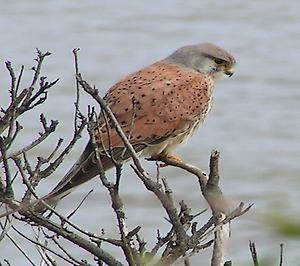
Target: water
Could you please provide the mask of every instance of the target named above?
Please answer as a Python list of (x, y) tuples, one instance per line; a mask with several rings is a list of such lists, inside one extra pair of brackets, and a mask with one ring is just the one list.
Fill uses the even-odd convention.
[[(300, 56), (299, 13), (300, 4), (296, 1), (188, 1), (160, 1), (159, 5), (152, 2), (134, 1), (44, 1), (42, 5), (34, 1), (2, 1), (0, 12), (1, 106), (7, 103), (8, 76), (4, 66), (4, 60), (12, 60), (16, 69), (22, 64), (26, 65), (23, 87), (31, 74), (30, 67), (34, 64), (35, 48), (52, 51), (52, 55), (44, 65), (44, 72), (51, 80), (60, 76), (60, 83), (50, 92), (47, 104), (24, 117), (22, 122), (25, 127), (22, 139), (18, 139), (18, 145), (26, 144), (35, 138), (40, 127), (37, 121), (40, 112), (44, 112), (49, 119), (57, 119), (61, 122), (57, 132), (45, 145), (31, 152), (32, 157), (49, 154), (49, 149), (59, 137), (63, 137), (66, 143), (72, 135), (73, 103), (75, 98), (74, 73), (72, 49), (80, 46), (80, 69), (86, 79), (99, 88), (102, 94), (115, 82), (125, 75), (166, 56), (182, 45), (207, 41), (215, 43), (229, 50), (236, 58), (238, 62), (236, 74), (232, 78), (216, 84), (214, 107), (205, 124), (185, 146), (178, 149), (177, 153), (185, 160), (206, 170), (211, 149), (218, 148), (221, 152), (221, 181), (224, 192), (237, 204), (241, 201), (255, 204), (251, 212), (233, 222), (230, 255), (236, 265), (251, 265), (247, 246), (249, 239), (257, 242), (260, 254), (277, 258), (280, 243), (285, 243), (285, 265), (299, 265), (299, 241), (289, 239), (277, 234), (267, 221), (268, 214), (279, 213), (289, 219), (299, 220), (300, 183), (299, 179), (300, 93), (298, 88), (300, 81), (298, 73)], [(153, 244), (157, 227), (167, 230), (168, 226), (163, 218), (165, 214), (160, 208), (158, 201), (146, 191), (127, 165), (122, 181), (122, 194), (125, 203), (129, 226), (143, 225), (142, 235)], [(94, 192), (73, 220), (90, 231), (99, 232), (101, 228), (116, 235), (116, 228), (108, 197), (98, 180), (94, 180), (76, 191), (58, 207), (66, 212), (94, 186)], [(162, 171), (174, 191), (177, 201), (184, 199), (196, 212), (206, 207), (194, 178), (181, 171), (171, 168)], [(81, 152), (87, 139), (86, 134), (54, 176), (41, 184), (40, 193), (45, 194), (68, 169)], [(8, 240), (0, 244), (0, 259), (7, 258), (14, 265), (24, 265), (22, 255), (16, 251), (11, 254), (12, 246)], [(200, 262), (207, 264), (207, 254), (201, 254), (193, 258), (195, 265)], [(86, 111), (86, 105), (92, 102), (87, 95), (81, 95), (82, 109)], [(155, 167), (147, 162), (150, 173), (155, 173)], [(32, 258), (36, 260), (34, 249), (29, 249)], [(26, 242), (19, 242), (23, 247)]]

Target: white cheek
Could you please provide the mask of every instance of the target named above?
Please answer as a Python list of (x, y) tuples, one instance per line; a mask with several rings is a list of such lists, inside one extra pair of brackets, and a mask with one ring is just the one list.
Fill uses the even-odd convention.
[(216, 67), (215, 66), (215, 65), (208, 63), (207, 63), (203, 65), (203, 72), (205, 73), (209, 73), (213, 72)]
[(216, 65), (215, 64), (211, 59), (207, 58), (203, 58), (201, 62), (199, 62), (199, 65), (197, 67), (198, 71), (205, 74), (211, 74), (216, 69)]

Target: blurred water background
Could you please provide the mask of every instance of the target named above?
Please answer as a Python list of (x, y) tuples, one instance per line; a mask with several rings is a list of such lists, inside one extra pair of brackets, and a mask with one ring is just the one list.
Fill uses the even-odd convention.
[[(177, 154), (189, 162), (207, 170), (210, 151), (214, 148), (221, 150), (221, 186), (236, 205), (241, 201), (255, 204), (250, 212), (232, 223), (232, 236), (230, 244), (230, 257), (236, 265), (251, 265), (248, 244), (249, 239), (255, 241), (262, 257), (278, 258), (280, 243), (285, 243), (285, 265), (300, 265), (300, 242), (277, 234), (268, 221), (269, 214), (278, 213), (292, 220), (299, 221), (300, 211), (299, 151), (300, 147), (300, 89), (299, 63), (300, 59), (300, 3), (296, 1), (240, 1), (236, 0), (222, 1), (137, 1), (69, 1), (65, 0), (33, 1), (0, 0), (0, 106), (6, 106), (8, 98), (9, 77), (3, 61), (11, 60), (16, 70), (24, 63), (26, 71), (22, 85), (26, 86), (32, 74), (31, 68), (34, 64), (35, 48), (52, 51), (52, 56), (44, 63), (43, 74), (51, 79), (60, 78), (59, 83), (51, 90), (46, 104), (25, 116), (21, 121), (25, 128), (15, 148), (28, 143), (35, 138), (40, 127), (37, 119), (42, 111), (50, 119), (57, 119), (61, 122), (56, 134), (46, 144), (31, 152), (31, 159), (48, 154), (56, 140), (61, 136), (66, 142), (72, 135), (75, 89), (72, 49), (80, 46), (80, 69), (86, 79), (99, 88), (102, 94), (115, 82), (127, 74), (166, 56), (179, 47), (184, 45), (209, 41), (228, 49), (236, 58), (238, 63), (235, 75), (231, 78), (217, 83), (213, 110), (203, 126), (186, 145), (177, 150)], [(146, 191), (127, 165), (124, 171), (121, 188), (130, 227), (143, 225), (142, 236), (152, 245), (155, 241), (156, 229), (168, 230), (168, 223), (163, 219), (165, 215), (156, 199)], [(72, 220), (90, 231), (97, 232), (104, 228), (109, 236), (117, 236), (117, 228), (107, 194), (97, 178), (76, 191), (58, 206), (61, 211), (68, 213), (90, 189), (95, 189), (78, 214)], [(162, 173), (167, 179), (174, 192), (177, 202), (184, 199), (195, 212), (202, 210), (206, 207), (194, 177), (173, 168), (164, 168)], [(78, 157), (88, 138), (86, 134), (67, 158), (64, 165), (48, 180), (42, 183), (39, 191), (41, 196), (50, 190)], [(0, 261), (6, 258), (14, 265), (27, 265), (23, 257), (8, 240), (0, 242)], [(192, 258), (193, 265), (208, 265), (208, 251)], [(22, 239), (17, 237), (18, 243), (24, 247), (38, 265), (36, 251)], [(87, 104), (94, 102), (86, 95), (81, 95), (81, 107), (85, 113)], [(155, 174), (155, 164), (145, 162), (150, 173)], [(200, 223), (209, 217), (208, 213), (198, 219)], [(78, 256), (84, 257), (85, 253), (75, 252)], [(66, 246), (72, 250), (77, 250), (75, 246)], [(113, 177), (113, 171), (108, 175)]]

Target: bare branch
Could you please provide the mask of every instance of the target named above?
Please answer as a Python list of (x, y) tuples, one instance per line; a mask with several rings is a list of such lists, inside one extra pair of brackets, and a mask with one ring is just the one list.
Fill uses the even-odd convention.
[[(79, 112), (80, 96), (79, 83), (76, 78), (75, 78), (76, 82), (76, 92), (75, 109), (74, 127), (76, 130), (77, 126), (77, 117)], [(74, 58), (75, 72), (75, 77), (76, 77), (79, 73), (78, 60), (78, 53), (80, 50), (80, 48), (74, 48), (73, 51)]]
[[(1, 133), (10, 126), (10, 131), (12, 131), (12, 126), (17, 117), (24, 113), (41, 104), (44, 103), (47, 97), (47, 91), (57, 83), (59, 79), (57, 79), (51, 82), (47, 82), (45, 77), (40, 77), (41, 68), (43, 63), (44, 59), (52, 53), (49, 52), (43, 53), (37, 49), (37, 63), (36, 67), (31, 68), (34, 70), (34, 75), (28, 89), (24, 89), (18, 96), (17, 94), (19, 89), (21, 77), (23, 73), (23, 66), (21, 69), (18, 79), (17, 84), (15, 74), (10, 62), (6, 62), (6, 66), (9, 72), (11, 79), (11, 87), (10, 91), (11, 97), (11, 101), (9, 105), (6, 110), (2, 109), (1, 111), (5, 114), (0, 118), (0, 133)], [(34, 88), (38, 80), (40, 79), (40, 87), (34, 94)]]
[(10, 126), (12, 122), (10, 121), (14, 121), (20, 114), (17, 113), (17, 109), (20, 104), (26, 96), (28, 93), (28, 89), (24, 89), (10, 104), (5, 111), (2, 107), (1, 112), (5, 113), (4, 114), (1, 118), (0, 116), (0, 134)]
[[(89, 132), (94, 151), (98, 166), (98, 169), (101, 169), (99, 175), (103, 185), (107, 188), (111, 199), (113, 209), (116, 215), (118, 223), (119, 230), (121, 237), (121, 239), (124, 244), (122, 247), (124, 254), (129, 265), (133, 266), (135, 265), (130, 245), (130, 241), (127, 237), (128, 231), (127, 226), (125, 222), (126, 217), (123, 208), (123, 203), (119, 195), (118, 186), (116, 186), (107, 180), (105, 173), (103, 169), (102, 163), (99, 155), (98, 146), (95, 139), (94, 131), (92, 130), (92, 126), (89, 126)], [(93, 124), (93, 121), (90, 121), (90, 125)]]
[(40, 75), (41, 68), (43, 63), (43, 61), (46, 57), (51, 55), (52, 54), (48, 51), (44, 53), (42, 52), (37, 48), (36, 47), (37, 58), (35, 59), (37, 62), (37, 66), (32, 68), (34, 71), (34, 75), (31, 83), (29, 87), (29, 89), (33, 91), (35, 85)]
[[(45, 124), (43, 122), (44, 132), (39, 132), (39, 137), (31, 143), (20, 150), (9, 154), (7, 157), (8, 158), (16, 157), (32, 149), (44, 141), (49, 135), (55, 131), (58, 124), (58, 121), (56, 120), (51, 120), (51, 124), (48, 126)], [(43, 121), (45, 118), (43, 114), (41, 114), (40, 119)], [(2, 157), (0, 157), (0, 161), (2, 161)]]
[[(211, 266), (223, 266), (224, 264), (228, 249), (228, 244), (230, 233), (230, 227), (229, 223), (226, 223), (219, 227), (218, 228), (215, 232), (215, 234), (213, 250), (211, 262)], [(225, 218), (225, 214), (221, 214), (219, 218), (217, 219), (216, 224), (220, 222)]]
[(36, 265), (32, 260), (24, 251), (16, 241), (8, 234), (6, 234), (6, 236), (21, 253), (31, 265), (35, 266)]
[(109, 265), (122, 266), (123, 264), (117, 260), (110, 254), (102, 249), (93, 244), (89, 241), (76, 234), (73, 233), (73, 232), (62, 227), (39, 214), (26, 211), (20, 211), (20, 214), (34, 222), (39, 225), (44, 227), (53, 232), (59, 235), (73, 243), (79, 246), (92, 254), (105, 262), (105, 263)]
[(77, 141), (81, 138), (81, 134), (87, 123), (86, 119), (83, 118), (76, 132), (75, 131), (73, 137), (65, 149), (61, 153), (55, 161), (50, 164), (47, 168), (40, 172), (42, 178), (45, 178), (54, 172), (57, 168), (63, 161), (63, 160), (65, 157), (71, 150)]
[(2, 230), (1, 234), (0, 235), (0, 243), (7, 234), (13, 223), (13, 220), (9, 218), (11, 217), (7, 216), (5, 220), (5, 222), (3, 225), (1, 221), (0, 223), (0, 226)]
[(16, 95), (18, 92), (20, 87), (21, 79), (23, 74), (24, 68), (24, 64), (23, 66), (22, 64), (21, 69), (19, 73), (16, 86), (15, 91)]
[(11, 86), (9, 91), (10, 91), (11, 100), (14, 101), (16, 96), (15, 87), (16, 89), (16, 78), (15, 73), (13, 69), (10, 61), (6, 61), (8, 62), (5, 62), (6, 67), (9, 72), (11, 79)]
[[(160, 160), (161, 161), (167, 165), (168, 165), (180, 168), (196, 176), (199, 180), (200, 186), (201, 186), (201, 190), (203, 191), (206, 185), (208, 178), (205, 172), (201, 170), (201, 169), (194, 166), (193, 165), (182, 162), (176, 161), (178, 160), (173, 160), (167, 157), (163, 158), (159, 158)], [(147, 160), (152, 161), (155, 159), (147, 158)]]
[(249, 241), (249, 246), (253, 262), (254, 266), (259, 266), (257, 255), (255, 244), (254, 242)]
[(36, 236), (36, 240), (34, 240), (30, 238), (26, 235), (24, 234), (16, 228), (17, 227), (12, 226), (13, 230), (23, 238), (37, 246), (41, 247), (41, 248), (50, 252), (59, 257), (67, 262), (72, 263), (72, 261), (67, 258), (66, 258), (52, 249), (48, 247), (44, 244), (39, 242), (38, 238)]
[(51, 239), (63, 252), (67, 255), (69, 259), (72, 259), (69, 261), (72, 265), (74, 262), (78, 265), (79, 265), (82, 263), (76, 259), (72, 256), (70, 254), (59, 242), (56, 238), (57, 237), (52, 237), (52, 239)]
[(68, 220), (76, 213), (87, 198), (93, 191), (93, 189), (91, 189), (84, 197), (75, 209), (67, 216), (67, 220)]
[(283, 266), (283, 245), (281, 242), (280, 247), (280, 255), (279, 266)]
[[(6, 153), (6, 149), (3, 138), (0, 135), (0, 145), (1, 157), (3, 158), (3, 162), (5, 174), (5, 179), (6, 177), (5, 183), (5, 187), (4, 191), (0, 191), (1, 195), (0, 194), (1, 198), (5, 197), (12, 198), (14, 197), (14, 195), (11, 182), (11, 175), (10, 170), (7, 159)], [(3, 189), (3, 184), (0, 185)], [(2, 180), (1, 182), (2, 183)]]

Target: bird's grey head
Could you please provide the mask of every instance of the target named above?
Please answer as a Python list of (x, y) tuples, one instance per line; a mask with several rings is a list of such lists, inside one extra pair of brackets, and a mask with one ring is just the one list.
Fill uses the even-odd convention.
[(209, 43), (201, 43), (201, 44), (185, 46), (180, 48), (173, 53), (164, 60), (168, 61), (168, 62), (187, 67), (195, 70), (202, 73), (211, 75), (214, 79), (218, 79), (223, 77), (232, 76), (234, 72), (234, 67), (236, 62), (233, 56), (223, 49), (213, 44)]

